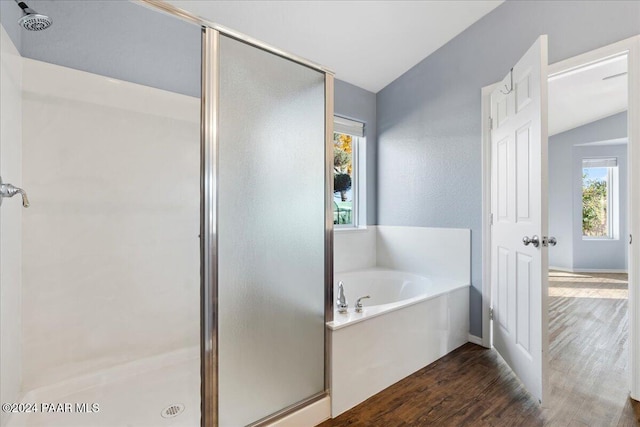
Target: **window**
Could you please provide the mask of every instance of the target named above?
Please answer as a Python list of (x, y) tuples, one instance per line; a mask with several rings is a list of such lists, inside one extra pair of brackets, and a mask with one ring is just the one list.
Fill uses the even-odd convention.
[(600, 158), (598, 159), (583, 159), (582, 166), (582, 221), (583, 239), (612, 239), (617, 238), (618, 220), (617, 186), (618, 174), (617, 158)]
[(364, 138), (364, 124), (339, 117), (334, 117), (334, 191), (333, 218), (336, 228), (357, 227), (359, 223), (359, 199), (362, 188), (359, 157)]

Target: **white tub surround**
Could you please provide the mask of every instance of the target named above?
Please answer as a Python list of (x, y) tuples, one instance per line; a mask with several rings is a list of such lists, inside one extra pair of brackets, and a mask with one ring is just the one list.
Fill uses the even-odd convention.
[(470, 279), (470, 229), (464, 229), (389, 226), (377, 226), (376, 253), (376, 266), (397, 270), (410, 272), (427, 277), (443, 278), (461, 281), (468, 283)]
[(470, 275), (470, 251), (470, 229), (388, 226), (369, 226), (365, 229), (343, 229), (334, 231), (334, 273), (338, 273), (377, 267), (409, 272), (428, 277), (443, 277), (456, 280), (469, 281)]
[(378, 230), (376, 226), (368, 226), (367, 228), (353, 229), (339, 229), (334, 231), (334, 273), (371, 268), (376, 266), (376, 251)]
[[(470, 251), (470, 230), (411, 227), (380, 227), (369, 227), (368, 231), (376, 234), (376, 247), (370, 248), (371, 236), (349, 236), (336, 233), (335, 258), (342, 271), (336, 268), (335, 281), (343, 280), (349, 307), (347, 314), (334, 313), (334, 322), (327, 323), (332, 335), (332, 418), (337, 416), (398, 381), (438, 359), (468, 341), (469, 319)], [(342, 257), (349, 259), (342, 251), (353, 253), (361, 250), (375, 254), (376, 264), (363, 267), (359, 263), (360, 271), (344, 272), (349, 268), (337, 260)], [(372, 299), (364, 299), (362, 313), (355, 313), (356, 298), (370, 294)]]

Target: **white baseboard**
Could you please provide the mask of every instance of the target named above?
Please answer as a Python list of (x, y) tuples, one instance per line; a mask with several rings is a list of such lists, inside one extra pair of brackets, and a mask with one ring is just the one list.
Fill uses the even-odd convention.
[(574, 269), (573, 273), (627, 273), (627, 269), (583, 269), (577, 268), (579, 269)]
[(550, 270), (565, 272), (570, 272), (570, 273), (574, 272), (572, 268), (560, 267), (554, 266), (550, 266), (549, 265), (548, 270), (552, 271)]
[(330, 418), (331, 408), (330, 397), (328, 396), (303, 408), (269, 425), (269, 427), (311, 427), (316, 426)]
[(599, 269), (569, 268), (565, 268), (561, 267), (549, 266), (549, 270), (554, 270), (563, 272), (576, 273), (626, 273), (629, 271), (625, 269)]
[(479, 337), (471, 334), (468, 334), (468, 341), (475, 344), (482, 346), (484, 346), (482, 338)]

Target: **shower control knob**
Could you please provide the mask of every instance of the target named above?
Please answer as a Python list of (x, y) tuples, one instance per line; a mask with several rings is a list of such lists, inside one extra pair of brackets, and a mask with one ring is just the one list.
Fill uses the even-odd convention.
[(4, 198), (10, 198), (19, 193), (22, 197), (22, 201), (23, 207), (28, 208), (30, 205), (26, 192), (22, 189), (15, 186), (9, 183), (3, 183), (0, 176), (0, 206)]
[(363, 311), (363, 307), (362, 300), (370, 298), (370, 297), (368, 294), (367, 296), (363, 296), (357, 299), (355, 307), (355, 311), (358, 313), (360, 313)]

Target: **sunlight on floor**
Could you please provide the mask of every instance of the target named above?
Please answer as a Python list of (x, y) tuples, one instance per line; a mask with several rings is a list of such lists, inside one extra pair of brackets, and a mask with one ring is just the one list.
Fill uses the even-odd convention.
[(628, 283), (626, 274), (613, 274), (593, 275), (585, 273), (574, 273), (553, 271), (549, 273), (549, 297), (583, 298), (618, 299), (628, 299)]
[(549, 286), (549, 296), (552, 297), (585, 298), (616, 299), (628, 299), (628, 289), (597, 289), (574, 287), (553, 287)]
[(614, 283), (627, 284), (627, 279), (608, 277), (600, 277), (587, 275), (583, 274), (569, 273), (563, 273), (553, 272), (549, 274), (549, 282), (582, 282), (605, 283)]

